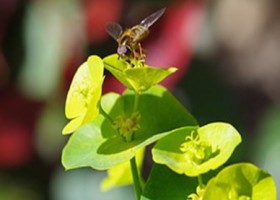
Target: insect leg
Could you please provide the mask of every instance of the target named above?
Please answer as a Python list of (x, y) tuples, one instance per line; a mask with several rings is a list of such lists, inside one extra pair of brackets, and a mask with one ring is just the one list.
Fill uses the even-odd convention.
[(141, 43), (138, 43), (138, 47), (140, 56), (139, 55), (140, 59), (138, 60), (142, 60), (144, 63), (146, 56), (144, 52), (144, 49), (142, 48)]

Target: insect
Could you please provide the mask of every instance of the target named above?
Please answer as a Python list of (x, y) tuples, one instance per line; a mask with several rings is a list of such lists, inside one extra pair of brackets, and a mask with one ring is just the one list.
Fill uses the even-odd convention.
[(138, 60), (144, 61), (146, 56), (144, 53), (140, 43), (143, 39), (147, 37), (149, 33), (149, 27), (151, 26), (162, 16), (166, 9), (164, 8), (163, 8), (159, 10), (150, 15), (144, 19), (138, 24), (130, 28), (128, 28), (123, 31), (123, 29), (121, 25), (117, 23), (108, 23), (106, 27), (106, 30), (108, 34), (118, 42), (118, 45), (117, 52), (120, 58), (127, 60), (131, 58)]

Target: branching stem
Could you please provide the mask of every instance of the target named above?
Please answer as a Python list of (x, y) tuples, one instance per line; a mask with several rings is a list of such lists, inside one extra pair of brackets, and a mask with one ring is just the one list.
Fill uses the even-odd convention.
[(201, 175), (199, 175), (198, 178), (198, 183), (200, 188), (203, 188), (204, 187), (203, 180)]

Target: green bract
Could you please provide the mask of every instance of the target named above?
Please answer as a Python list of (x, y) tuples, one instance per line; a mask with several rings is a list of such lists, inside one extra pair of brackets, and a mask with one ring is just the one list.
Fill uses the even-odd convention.
[[(154, 86), (141, 94), (138, 107), (138, 111), (141, 115), (140, 123), (140, 127), (138, 131), (136, 131), (134, 140), (130, 142), (125, 142), (115, 129), (111, 125), (110, 120), (99, 117), (91, 123), (84, 126), (77, 130), (71, 137), (63, 151), (62, 160), (63, 164), (66, 169), (69, 169), (88, 166), (100, 170), (108, 169), (112, 167), (127, 161), (134, 157), (137, 150), (146, 146), (158, 140), (164, 136), (183, 130), (195, 129), (197, 125), (196, 121), (190, 114), (176, 99), (168, 90), (161, 86)], [(135, 98), (135, 94), (128, 90), (121, 96), (111, 93), (104, 96), (101, 100), (101, 104), (105, 111), (114, 119), (121, 115), (130, 115), (133, 111), (133, 103)]]
[(181, 174), (178, 174), (173, 171), (164, 165), (154, 164), (150, 173), (149, 177), (147, 181), (144, 189), (143, 196), (140, 200), (186, 200), (188, 195), (194, 192), (196, 188), (197, 184), (197, 179), (193, 177), (189, 177)]
[(211, 200), (215, 199), (219, 196), (219, 200), (226, 200), (230, 199), (243, 200), (276, 200), (276, 189), (274, 181), (272, 177), (265, 171), (249, 163), (238, 163), (240, 164), (235, 164), (223, 169), (218, 175), (210, 180), (207, 185), (204, 192), (203, 200)]
[(237, 145), (241, 142), (241, 138), (238, 132), (230, 124), (224, 123), (211, 123), (194, 131), (190, 129), (178, 131), (175, 134), (169, 135), (159, 141), (152, 150), (154, 162), (161, 164), (164, 164), (179, 174), (183, 173), (188, 176), (197, 176), (217, 168), (226, 162), (231, 155)]
[(132, 65), (118, 58), (119, 57), (116, 53), (112, 55), (108, 56), (103, 59), (104, 63), (106, 69), (111, 72), (114, 76), (128, 88), (133, 90), (136, 92), (146, 91), (148, 89), (152, 86), (155, 85), (160, 82), (164, 79), (169, 75), (175, 72), (177, 69), (173, 67), (163, 69), (149, 66), (140, 62), (134, 61), (135, 64), (136, 62), (136, 66), (132, 66)]
[(87, 61), (80, 66), (75, 74), (68, 92), (66, 101), (65, 110), (66, 117), (72, 120), (63, 128), (63, 134), (68, 134), (73, 132), (79, 128), (82, 125), (91, 121), (96, 118), (99, 113), (99, 108), (98, 104), (102, 93), (102, 85), (104, 78), (103, 74), (104, 68), (102, 60), (97, 56), (90, 56)]

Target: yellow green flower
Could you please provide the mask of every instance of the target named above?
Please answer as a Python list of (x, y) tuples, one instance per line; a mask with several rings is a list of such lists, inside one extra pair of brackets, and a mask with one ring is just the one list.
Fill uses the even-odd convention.
[(119, 58), (118, 54), (113, 54), (108, 56), (103, 59), (104, 63), (104, 67), (109, 71), (123, 84), (129, 89), (133, 90), (137, 93), (145, 91), (151, 88), (152, 86), (157, 84), (173, 73), (177, 71), (177, 68), (172, 67), (166, 68), (159, 68), (150, 66), (136, 60), (130, 59), (131, 63), (126, 62)]
[(102, 93), (102, 86), (104, 78), (103, 71), (104, 73), (104, 67), (103, 62), (101, 58), (97, 56), (90, 56), (87, 61), (82, 64), (78, 69), (73, 79), (69, 90), (67, 95), (65, 107), (65, 114), (67, 118), (71, 120), (64, 128), (62, 132), (64, 134), (68, 134), (73, 132), (79, 128), (82, 125), (91, 121), (95, 119), (99, 113), (99, 103)]

